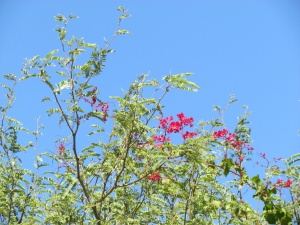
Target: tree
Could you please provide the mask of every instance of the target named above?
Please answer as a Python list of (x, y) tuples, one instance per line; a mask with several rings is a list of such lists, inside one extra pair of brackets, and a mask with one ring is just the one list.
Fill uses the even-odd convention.
[[(149, 79), (147, 74), (139, 75), (124, 95), (111, 97), (114, 105), (99, 98), (99, 88), (93, 85), (93, 81), (97, 79), (103, 70), (108, 54), (114, 51), (109, 47), (116, 36), (130, 33), (119, 29), (121, 22), (129, 16), (124, 8), (118, 7), (122, 14), (119, 19), (117, 28), (111, 40), (102, 48), (75, 37), (67, 39), (67, 23), (77, 17), (71, 15), (67, 18), (60, 14), (54, 18), (63, 25), (56, 29), (61, 43), (61, 49), (52, 51), (43, 58), (36, 56), (24, 63), (22, 78), (11, 74), (4, 76), (11, 85), (1, 84), (7, 92), (7, 103), (1, 107), (1, 133), (0, 138), (1, 152), (0, 221), (4, 224), (240, 224), (283, 224), (300, 223), (299, 180), (299, 167), (300, 153), (285, 160), (285, 169), (277, 167), (261, 152), (261, 158), (265, 160), (266, 178), (262, 179), (258, 175), (253, 177), (248, 175), (245, 165), (254, 150), (251, 146), (250, 131), (247, 110), (241, 115), (234, 131), (229, 132), (222, 118), (226, 108), (215, 107), (220, 116), (212, 121), (199, 122), (196, 128), (194, 119), (181, 112), (170, 116), (164, 115), (162, 99), (174, 89), (196, 92), (199, 86), (188, 80), (191, 73), (176, 74), (163, 77), (163, 83)], [(25, 133), (32, 135), (37, 141), (41, 127), (32, 132), (24, 128), (20, 122), (8, 116), (13, 106), (15, 86), (26, 79), (38, 79), (50, 89), (52, 95), (41, 100), (50, 104), (56, 104), (46, 112), (55, 119), (58, 114), (58, 124), (67, 128), (69, 135), (56, 140), (57, 146), (56, 153), (45, 152), (35, 157), (36, 172), (22, 167), (19, 154), (30, 148), (37, 148), (37, 143), (31, 142), (25, 145), (20, 138)], [(256, 210), (244, 197), (245, 189), (253, 190), (253, 198), (262, 202), (264, 206), (262, 211)], [(281, 198), (281, 190), (289, 191), (291, 195), (290, 202)], [(85, 148), (80, 141), (87, 136), (95, 136)], [(50, 159), (56, 163), (57, 170), (53, 170), (49, 165)], [(83, 63), (79, 59), (90, 53), (90, 58)], [(284, 180), (271, 181), (279, 176), (287, 178)], [(227, 105), (231, 104), (237, 100), (232, 97)], [(53, 65), (60, 67), (54, 74)], [(275, 159), (275, 163), (281, 159)]]

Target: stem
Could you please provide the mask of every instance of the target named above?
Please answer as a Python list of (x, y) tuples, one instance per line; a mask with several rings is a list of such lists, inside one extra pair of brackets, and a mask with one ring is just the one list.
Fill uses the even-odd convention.
[(143, 199), (140, 201), (132, 212), (133, 213), (131, 213), (133, 217), (134, 217), (137, 211), (141, 206), (144, 202), (146, 198), (146, 193), (150, 190), (150, 186), (151, 187), (153, 182), (149, 185), (147, 185), (147, 187), (145, 191), (144, 192), (143, 194), (143, 187), (141, 189), (141, 196), (143, 195)]
[(21, 224), (22, 222), (23, 217), (25, 213), (25, 211), (27, 204), (26, 204), (28, 200), (30, 197), (32, 190), (33, 192), (33, 188), (34, 187), (30, 186), (30, 189), (27, 194), (25, 200), (25, 204), (24, 204), (20, 219), (19, 218), (18, 224)]
[[(297, 224), (300, 225), (300, 218), (296, 211), (295, 206), (294, 209), (293, 207), (294, 215), (296, 219)], [(289, 190), (291, 197), (293, 203), (295, 203), (293, 195), (291, 191)]]
[[(83, 190), (84, 194), (87, 199), (88, 202), (91, 203), (89, 193), (88, 195), (88, 190), (87, 190), (85, 185), (81, 177), (80, 164), (79, 158), (77, 153), (76, 144), (76, 133), (73, 133), (72, 131), (73, 145), (73, 151), (75, 156), (76, 164), (76, 168), (77, 178)], [(92, 206), (93, 213), (95, 217), (98, 221), (97, 224), (100, 225), (100, 216), (98, 214), (96, 206)]]

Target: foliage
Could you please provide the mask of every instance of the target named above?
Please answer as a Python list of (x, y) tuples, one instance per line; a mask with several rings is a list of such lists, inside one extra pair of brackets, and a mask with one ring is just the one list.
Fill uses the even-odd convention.
[[(261, 164), (265, 170), (266, 177), (262, 180), (259, 175), (249, 177), (245, 165), (251, 158), (254, 150), (251, 146), (250, 131), (247, 110), (240, 116), (234, 132), (229, 133), (222, 118), (225, 109), (215, 107), (220, 116), (212, 121), (200, 122), (196, 128), (193, 117), (188, 117), (181, 113), (171, 116), (164, 116), (162, 99), (174, 89), (196, 92), (199, 86), (188, 80), (191, 73), (176, 74), (163, 77), (162, 83), (143, 74), (137, 77), (123, 96), (111, 96), (115, 104), (108, 103), (99, 98), (99, 89), (93, 84), (103, 70), (108, 54), (115, 52), (109, 47), (116, 36), (130, 33), (126, 30), (119, 30), (120, 23), (130, 15), (120, 6), (121, 15), (119, 19), (117, 28), (111, 40), (102, 48), (75, 37), (67, 38), (67, 24), (77, 16), (66, 17), (59, 15), (54, 18), (62, 25), (56, 29), (62, 48), (50, 52), (43, 58), (36, 56), (26, 62), (23, 69), (23, 76), (18, 78), (12, 74), (4, 76), (11, 85), (1, 84), (7, 92), (6, 96), (7, 102), (1, 108), (0, 142), (1, 148), (0, 163), (0, 220), (2, 224), (170, 224), (285, 224), (300, 223), (299, 182), (299, 168), (300, 154), (295, 155), (283, 161), (286, 167), (283, 169), (271, 164), (263, 152), (261, 157), (267, 165)], [(47, 152), (37, 155), (35, 161), (36, 171), (31, 171), (21, 166), (20, 153), (32, 148), (37, 148), (37, 143), (23, 144), (19, 137), (23, 131), (37, 140), (41, 127), (32, 132), (25, 129), (19, 121), (8, 116), (13, 104), (15, 86), (23, 80), (36, 77), (50, 89), (53, 95), (42, 99), (43, 102), (55, 101), (56, 105), (47, 111), (49, 116), (59, 115), (58, 124), (68, 128), (69, 134), (57, 141), (56, 154)], [(263, 210), (255, 209), (244, 196), (245, 190), (252, 190), (254, 199), (263, 204)], [(79, 147), (83, 134), (79, 130), (89, 130), (85, 135), (98, 137), (84, 148)], [(291, 195), (290, 201), (283, 199), (281, 194), (283, 190), (289, 191)], [(90, 58), (83, 64), (78, 63), (85, 54), (90, 54)], [(47, 163), (52, 160), (57, 164), (57, 170), (53, 170)], [(55, 74), (52, 73), (54, 65), (59, 67)], [(286, 179), (272, 183), (277, 177)], [(153, 95), (147, 96), (148, 90), (153, 90)], [(237, 100), (230, 98), (229, 105)]]

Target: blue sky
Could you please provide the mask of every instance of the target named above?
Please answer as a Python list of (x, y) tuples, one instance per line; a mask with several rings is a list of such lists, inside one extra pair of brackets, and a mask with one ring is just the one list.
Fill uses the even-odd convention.
[[(19, 75), (25, 57), (30, 58), (36, 55), (43, 56), (52, 50), (60, 48), (60, 44), (54, 29), (57, 24), (54, 20), (56, 14), (78, 15), (79, 19), (70, 22), (69, 33), (78, 37), (84, 37), (85, 41), (103, 45), (103, 37), (110, 38), (114, 31), (120, 13), (116, 10), (120, 4), (132, 15), (122, 23), (121, 29), (128, 29), (132, 34), (125, 36), (119, 36), (112, 45), (116, 52), (110, 55), (100, 82), (96, 84), (100, 90), (102, 96), (121, 95), (121, 88), (126, 89), (137, 75), (150, 72), (151, 77), (158, 78), (171, 73), (194, 72), (192, 80), (200, 86), (200, 92), (194, 93), (174, 91), (165, 101), (166, 113), (171, 116), (183, 111), (188, 116), (193, 116), (196, 121), (214, 119), (217, 115), (213, 110), (213, 105), (226, 106), (230, 94), (234, 94), (239, 101), (230, 107), (225, 116), (225, 121), (232, 130), (237, 122), (237, 116), (244, 112), (240, 106), (247, 105), (252, 113), (250, 117), (253, 143), (256, 152), (266, 152), (269, 157), (286, 157), (299, 153), (300, 145), (298, 130), (300, 130), (300, 41), (300, 2), (287, 0), (218, 1), (214, 0), (200, 1), (91, 1), (81, 0), (23, 1), (5, 0), (0, 2), (0, 25), (1, 29), (0, 42), (0, 74), (12, 73)], [(46, 116), (47, 105), (40, 103), (40, 99), (47, 95), (46, 86), (41, 85), (37, 80), (29, 80), (17, 86), (17, 100), (12, 114), (28, 128), (35, 129), (35, 118), (40, 117), (40, 122), (45, 125), (44, 135), (41, 139), (40, 151), (56, 151), (53, 143), (54, 137), (66, 135)]]

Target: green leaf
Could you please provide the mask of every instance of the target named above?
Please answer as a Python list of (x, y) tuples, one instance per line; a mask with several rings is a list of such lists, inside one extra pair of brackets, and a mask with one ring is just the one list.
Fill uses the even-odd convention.
[(40, 156), (36, 156), (37, 161), (42, 162), (43, 162), (43, 160)]
[(51, 56), (59, 51), (57, 48), (56, 50), (54, 50), (50, 52), (46, 55), (46, 59), (50, 59)]
[(16, 77), (15, 74), (6, 74), (5, 73), (4, 78), (11, 81), (16, 81)]
[(11, 90), (7, 85), (0, 83), (1, 86), (9, 91)]
[(65, 190), (63, 194), (63, 198), (65, 198), (70, 192), (72, 188), (76, 185), (77, 181), (77, 179), (75, 178), (71, 178), (72, 180), (69, 184), (68, 186)]
[(43, 78), (43, 82), (47, 84), (54, 93), (54, 88), (51, 82), (48, 81), (50, 80), (44, 79)]
[(103, 129), (99, 129), (101, 130), (96, 130), (89, 133), (88, 132), (88, 136), (94, 135), (94, 134), (103, 132), (105, 130)]
[(106, 50), (107, 53), (112, 53), (116, 51), (112, 49), (111, 49)]
[(86, 47), (94, 49), (97, 48), (97, 44), (93, 43), (81, 43), (80, 46)]
[(57, 22), (67, 22), (67, 20), (63, 15), (59, 14), (58, 15), (54, 17)]
[(263, 209), (266, 210), (273, 210), (274, 209), (274, 205), (271, 203), (267, 202), (267, 204), (266, 202)]
[(73, 19), (80, 18), (78, 16), (70, 14), (69, 17), (69, 19)]
[(118, 30), (117, 32), (118, 36), (119, 34), (122, 35), (126, 34), (130, 34), (130, 32), (126, 30)]
[(252, 179), (251, 179), (253, 183), (257, 184), (257, 186), (260, 182), (261, 184), (261, 181), (259, 177), (259, 175), (254, 176)]
[(116, 9), (119, 11), (123, 11), (121, 12), (125, 11), (124, 7), (120, 6)]
[[(22, 125), (21, 122), (15, 119), (10, 117), (6, 117), (6, 119), (9, 123), (13, 123), (18, 125)], [(17, 127), (12, 127), (15, 129), (17, 129)]]
[(39, 55), (37, 55), (35, 56), (31, 59), (32, 62), (39, 58)]
[(66, 76), (66, 73), (62, 71), (56, 71), (57, 74), (59, 74), (64, 77)]
[(70, 88), (70, 81), (68, 80), (64, 80), (62, 81), (57, 84), (57, 88), (52, 91), (55, 92), (59, 94), (60, 94), (60, 93), (63, 89), (67, 89)]
[(181, 74), (171, 75), (163, 77), (163, 81), (164, 80), (169, 83), (172, 87), (184, 90), (192, 91), (194, 92), (198, 91), (199, 87), (194, 83), (190, 81), (187, 80), (186, 77), (191, 76), (191, 73), (183, 73)]
[(92, 112), (88, 113), (89, 118), (90, 117), (94, 117), (97, 118), (101, 120), (104, 120), (101, 118), (105, 115), (104, 114), (103, 112)]
[[(252, 196), (254, 197), (259, 196), (264, 190), (265, 189), (264, 184), (259, 177), (259, 175), (257, 175), (252, 178), (251, 179), (251, 180), (254, 184), (254, 188), (256, 191), (254, 195)], [(264, 202), (264, 199), (260, 199), (263, 200)]]
[(48, 116), (52, 116), (51, 115), (56, 113), (60, 114), (61, 113), (60, 109), (56, 108), (51, 108), (47, 110)]
[(98, 125), (94, 124), (92, 124), (91, 127), (95, 128), (99, 128), (98, 129), (89, 133), (88, 136), (90, 136), (94, 134), (99, 133), (104, 131), (104, 128)]
[(63, 29), (60, 29), (59, 35), (59, 39), (62, 40), (65, 38), (66, 34), (67, 33), (65, 28), (61, 28)]
[(83, 49), (77, 49), (77, 48), (69, 52), (69, 54), (80, 55), (80, 53), (85, 52), (85, 50)]
[(42, 99), (41, 102), (49, 101), (51, 99), (48, 97), (46, 97)]
[(222, 166), (224, 170), (223, 174), (225, 175), (223, 176), (227, 177), (228, 173), (229, 175), (230, 169), (234, 164), (233, 160), (230, 158), (225, 159), (225, 157), (222, 161)]
[(290, 166), (296, 162), (300, 161), (300, 153), (296, 153), (298, 154), (295, 154), (292, 156), (286, 159), (287, 162), (289, 166)]
[(53, 56), (48, 59), (51, 60), (64, 61), (65, 59), (65, 58), (57, 56)]

